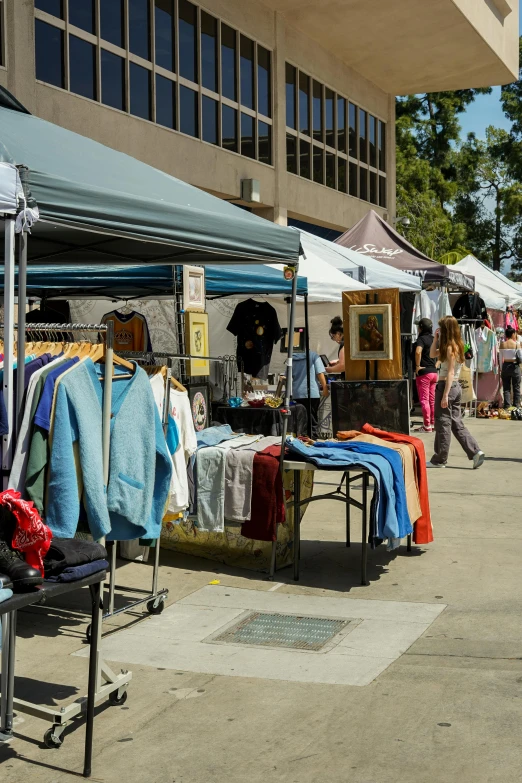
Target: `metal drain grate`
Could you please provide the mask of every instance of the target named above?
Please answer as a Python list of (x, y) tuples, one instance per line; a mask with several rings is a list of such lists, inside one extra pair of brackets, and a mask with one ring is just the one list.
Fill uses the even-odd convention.
[(213, 641), (229, 643), (316, 651), (320, 650), (348, 625), (354, 621), (345, 620), (267, 613), (254, 612), (222, 633), (213, 637)]

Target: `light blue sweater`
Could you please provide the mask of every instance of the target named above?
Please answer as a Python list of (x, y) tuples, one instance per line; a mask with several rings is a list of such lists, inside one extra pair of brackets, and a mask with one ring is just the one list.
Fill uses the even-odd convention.
[[(109, 485), (104, 488), (102, 450), (102, 406), (103, 392), (97, 368), (88, 358), (65, 375), (58, 386), (51, 453), (46, 521), (54, 536), (73, 537), (77, 528), (81, 497), (84, 504), (91, 532), (95, 540), (105, 536), (110, 540), (128, 540), (138, 538), (157, 538), (160, 533), (162, 519), (171, 481), (172, 465), (149, 380), (145, 372), (137, 366), (132, 378), (114, 381), (112, 385), (112, 405)], [(81, 474), (76, 473), (73, 443), (78, 445)]]

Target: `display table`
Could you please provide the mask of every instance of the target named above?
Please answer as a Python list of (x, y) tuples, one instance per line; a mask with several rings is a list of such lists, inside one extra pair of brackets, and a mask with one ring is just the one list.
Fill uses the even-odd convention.
[[(283, 417), (280, 410), (265, 406), (260, 408), (248, 407), (233, 408), (227, 405), (217, 404), (212, 409), (213, 420), (223, 424), (228, 424), (234, 432), (250, 434), (261, 434), (265, 436), (277, 436), (282, 434), (283, 428)], [(291, 405), (291, 417), (288, 422), (288, 432), (298, 436), (307, 434), (307, 411), (303, 405)]]
[[(126, 689), (131, 678), (130, 672), (117, 676), (113, 682), (106, 681), (104, 686), (100, 687), (97, 681), (99, 674), (99, 635), (101, 611), (101, 585), (107, 575), (104, 570), (77, 581), (68, 583), (44, 582), (42, 586), (30, 592), (14, 594), (10, 599), (0, 603), (0, 614), (2, 626), (0, 721), (0, 744), (13, 738), (13, 717), (14, 709), (49, 721), (54, 725), (45, 733), (44, 742), (49, 747), (59, 747), (63, 741), (61, 736), (68, 722), (82, 712), (86, 712), (86, 732), (83, 776), (89, 777), (91, 773), (94, 717), (95, 703), (110, 695), (114, 704), (122, 704), (126, 697)], [(14, 689), (16, 650), (16, 623), (18, 610), (33, 605), (48, 603), (54, 598), (80, 589), (87, 586), (91, 588), (92, 614), (92, 632), (90, 636), (90, 645), (88, 687), (87, 697), (79, 699), (67, 708), (53, 709), (14, 698)]]
[[(307, 505), (312, 502), (323, 500), (338, 500), (345, 503), (346, 525), (346, 546), (351, 547), (351, 508), (355, 507), (362, 512), (362, 526), (361, 585), (367, 586), (368, 514), (368, 489), (371, 476), (370, 472), (362, 468), (354, 468), (346, 470), (341, 469), (337, 466), (327, 467), (319, 467), (310, 462), (302, 460), (286, 459), (283, 464), (284, 469), (294, 471), (294, 483), (295, 489), (293, 497), (294, 515), (294, 581), (299, 580), (301, 505)], [(300, 484), (299, 477), (302, 471), (317, 471), (342, 472), (342, 477), (339, 485), (334, 491), (327, 493), (310, 497), (305, 500), (300, 499)], [(360, 479), (362, 480), (362, 503), (351, 497), (351, 484)], [(411, 536), (407, 537), (407, 549), (411, 551)]]

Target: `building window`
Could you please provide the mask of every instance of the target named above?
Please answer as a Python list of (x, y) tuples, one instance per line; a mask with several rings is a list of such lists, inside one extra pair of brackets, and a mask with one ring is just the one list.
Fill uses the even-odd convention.
[(64, 79), (64, 34), (62, 30), (57, 27), (48, 24), (36, 18), (35, 23), (36, 72), (37, 79), (52, 85), (63, 88), (65, 86)]
[(386, 124), (332, 89), (322, 84), (290, 63), (286, 63), (286, 137), (287, 171), (352, 196), (380, 206), (386, 206)]
[[(39, 80), (190, 136), (269, 165), (273, 165), (272, 98), (272, 53), (249, 37), (187, 0), (35, 0), (36, 73)], [(6, 64), (2, 33), (4, 0), (0, 0), (0, 65)], [(296, 102), (297, 72), (294, 68), (294, 103)]]

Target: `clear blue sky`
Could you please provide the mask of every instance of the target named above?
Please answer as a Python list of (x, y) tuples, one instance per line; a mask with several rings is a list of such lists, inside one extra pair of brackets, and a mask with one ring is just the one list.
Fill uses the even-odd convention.
[[(468, 109), (466, 113), (461, 116), (460, 121), (462, 128), (462, 138), (464, 138), (468, 132), (475, 132), (478, 137), (484, 138), (485, 134), (485, 129), (490, 125), (502, 128), (509, 129), (509, 124), (501, 109), (500, 100), (500, 87), (494, 87), (491, 95), (479, 96), (475, 101)], [(522, 0), (520, 1), (520, 14), (519, 31), (522, 36)]]

